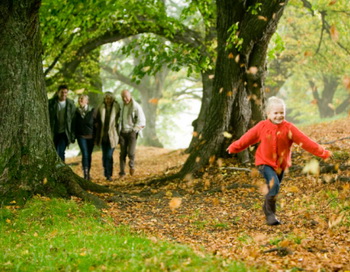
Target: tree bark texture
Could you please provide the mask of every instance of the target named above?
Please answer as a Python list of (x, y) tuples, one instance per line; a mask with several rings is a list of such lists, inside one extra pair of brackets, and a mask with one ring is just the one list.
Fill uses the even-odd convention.
[[(38, 14), (41, 2), (40, 0), (23, 0), (19, 1), (3, 0), (0, 4), (0, 87), (0, 129), (1, 133), (0, 146), (0, 205), (15, 201), (19, 204), (24, 202), (34, 194), (51, 195), (66, 197), (73, 195), (78, 195), (85, 199), (94, 201), (95, 197), (83, 191), (83, 187), (87, 188), (90, 184), (75, 175), (69, 167), (62, 163), (57, 155), (52, 142), (48, 114), (48, 104), (41, 57), (42, 51), (40, 36)], [(104, 206), (102, 201), (96, 200), (95, 205)]]
[(193, 121), (193, 136), (188, 148), (186, 149), (186, 153), (191, 153), (199, 143), (202, 137), (202, 134), (205, 122), (208, 112), (209, 105), (212, 97), (213, 89), (213, 80), (212, 76), (214, 75), (214, 71), (210, 70), (209, 70), (201, 72), (202, 84), (203, 91), (202, 93), (201, 106), (199, 114), (196, 120)]
[[(164, 86), (164, 82), (167, 75), (169, 71), (166, 69), (163, 71), (159, 71), (154, 77), (154, 83), (146, 88), (139, 86), (138, 88), (141, 94), (141, 105), (144, 111), (146, 118), (146, 126), (143, 131), (143, 135), (142, 144), (148, 146), (159, 147), (163, 148), (163, 144), (160, 141), (157, 135), (156, 127), (156, 123), (158, 107), (158, 103), (162, 96)], [(146, 78), (150, 79), (149, 77)]]
[[(201, 140), (190, 155), (177, 176), (182, 177), (190, 173), (196, 172), (201, 169), (216, 158), (223, 156), (229, 143), (234, 139), (238, 139), (248, 128), (264, 118), (263, 108), (264, 104), (264, 82), (266, 70), (266, 58), (267, 48), (271, 37), (276, 30), (277, 24), (282, 14), (287, 1), (276, 0), (260, 2), (261, 1), (245, 1), (217, 0), (217, 13), (218, 52), (213, 87), (213, 93), (208, 110)], [(237, 41), (230, 39), (229, 31), (233, 25), (237, 25)], [(224, 132), (230, 132), (234, 137), (228, 140), (224, 137)], [(239, 40), (241, 41), (241, 49), (238, 45)]]

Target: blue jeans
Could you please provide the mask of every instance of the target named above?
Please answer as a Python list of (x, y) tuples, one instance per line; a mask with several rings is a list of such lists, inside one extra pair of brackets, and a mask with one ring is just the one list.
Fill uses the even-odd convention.
[(94, 141), (93, 139), (89, 139), (78, 137), (77, 139), (82, 155), (82, 163), (83, 169), (90, 169), (91, 167), (91, 162), (92, 156), (91, 156), (93, 149), (94, 145)]
[[(279, 193), (280, 185), (282, 181), (284, 173), (284, 171), (283, 171), (279, 174), (277, 174), (275, 170), (271, 167), (267, 165), (260, 165), (258, 168), (260, 173), (262, 174), (266, 181), (266, 183), (269, 189), (269, 194), (268, 192), (267, 196), (275, 196)], [(271, 182), (273, 179), (273, 184), (274, 185), (270, 186), (272, 182)]]
[(104, 170), (104, 174), (106, 178), (108, 178), (112, 177), (113, 173), (113, 156), (114, 148), (112, 148), (109, 142), (102, 142), (101, 146), (102, 148), (102, 159)]
[(68, 139), (65, 133), (59, 133), (54, 135), (54, 143), (56, 151), (63, 162), (65, 162), (65, 151), (68, 145)]

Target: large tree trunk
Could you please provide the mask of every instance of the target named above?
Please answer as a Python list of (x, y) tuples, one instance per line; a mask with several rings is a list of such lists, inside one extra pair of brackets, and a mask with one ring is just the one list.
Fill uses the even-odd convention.
[[(218, 0), (217, 4), (218, 56), (216, 66), (213, 90), (213, 96), (210, 102), (206, 121), (204, 126), (202, 139), (188, 158), (183, 167), (177, 176), (181, 177), (199, 170), (218, 157), (223, 155), (231, 139), (225, 139), (224, 132), (231, 132), (233, 139), (237, 139), (252, 125), (263, 118), (263, 105), (264, 101), (263, 92), (266, 67), (266, 55), (267, 47), (271, 37), (276, 30), (277, 24), (282, 14), (287, 1), (266, 1), (257, 9), (259, 1), (250, 1), (248, 6), (246, 1)], [(238, 25), (237, 39), (229, 40), (229, 30), (234, 24)], [(237, 44), (231, 44), (235, 42), (243, 41), (241, 49)], [(258, 10), (258, 14), (254, 14), (253, 9)]]
[(336, 110), (333, 105), (332, 105), (335, 93), (339, 84), (339, 78), (335, 76), (331, 75), (327, 75), (323, 74), (322, 76), (323, 86), (323, 91), (321, 95), (319, 93), (317, 85), (315, 81), (311, 79), (309, 80), (310, 88), (311, 86), (313, 96), (317, 104), (320, 117), (323, 118), (331, 117), (335, 115), (336, 114)]
[(84, 199), (93, 201), (98, 207), (105, 207), (104, 203), (96, 197), (86, 192), (83, 188), (94, 190), (106, 191), (102, 187), (92, 184), (75, 175), (70, 168), (61, 162), (55, 151), (50, 134), (47, 101), (41, 57), (42, 51), (39, 28), (38, 13), (41, 0), (1, 0), (0, 5), (0, 92), (1, 96), (0, 103), (0, 129), (1, 133), (0, 150), (0, 205), (15, 201), (20, 204), (35, 194), (65, 197), (76, 195)]
[(186, 153), (190, 153), (193, 152), (194, 148), (199, 144), (202, 138), (202, 134), (205, 123), (205, 121), (207, 117), (209, 106), (212, 97), (213, 89), (213, 79), (214, 71), (210, 70), (206, 71), (203, 71), (201, 74), (203, 90), (202, 95), (200, 112), (196, 120), (194, 120), (192, 124), (193, 126), (193, 136), (188, 148), (186, 149)]
[[(141, 87), (140, 85), (138, 88), (141, 94), (142, 107), (144, 111), (146, 118), (146, 126), (143, 132), (143, 139), (139, 142), (146, 146), (163, 147), (163, 144), (159, 140), (156, 129), (156, 124), (158, 105), (159, 100), (161, 99), (164, 86), (164, 82), (166, 77), (168, 73), (168, 69), (164, 69), (164, 71), (159, 71), (153, 78), (155, 84), (149, 85), (147, 89)], [(146, 79), (150, 80), (150, 77), (146, 77)]]

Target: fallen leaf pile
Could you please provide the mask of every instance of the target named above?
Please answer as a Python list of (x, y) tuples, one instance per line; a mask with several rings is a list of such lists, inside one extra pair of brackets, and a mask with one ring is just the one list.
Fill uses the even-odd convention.
[[(295, 145), (293, 156), (293, 167), (285, 175), (277, 202), (277, 216), (284, 224), (277, 226), (266, 226), (262, 210), (264, 181), (253, 166), (243, 166), (234, 158), (220, 160), (220, 164), (213, 164), (200, 176), (189, 176), (182, 180), (175, 180), (156, 186), (149, 181), (178, 172), (188, 156), (181, 150), (170, 150), (148, 147), (137, 147), (136, 162), (136, 172), (134, 176), (127, 175), (123, 180), (117, 178), (119, 149), (114, 152), (115, 166), (114, 180), (110, 182), (104, 181), (101, 155), (98, 151), (93, 154), (92, 173), (93, 181), (110, 187), (120, 193), (120, 197), (116, 198), (111, 194), (100, 194), (99, 196), (109, 202), (110, 208), (108, 212), (114, 219), (116, 224), (126, 224), (139, 233), (145, 233), (154, 241), (161, 239), (189, 245), (199, 252), (205, 252), (244, 262), (249, 266), (264, 267), (271, 271), (283, 270), (330, 271), (350, 271), (350, 181), (346, 179), (350, 174), (346, 166), (350, 164), (350, 139), (339, 140), (350, 136), (350, 118), (300, 128), (303, 132), (333, 152), (334, 156), (326, 163), (335, 165), (335, 171), (328, 173), (322, 173), (322, 167), (325, 163), (320, 160), (314, 162), (315, 158)], [(77, 174), (82, 175), (79, 157), (67, 161), (75, 164), (72, 168)], [(302, 171), (305, 166), (309, 167), (307, 173)]]

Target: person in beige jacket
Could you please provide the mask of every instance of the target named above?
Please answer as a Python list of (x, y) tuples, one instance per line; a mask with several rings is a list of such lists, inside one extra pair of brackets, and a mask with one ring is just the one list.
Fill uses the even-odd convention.
[(95, 120), (96, 135), (95, 136), (95, 145), (101, 146), (102, 150), (102, 160), (104, 171), (104, 175), (108, 181), (112, 181), (113, 171), (113, 154), (115, 147), (119, 144), (118, 127), (119, 126), (118, 122), (120, 114), (120, 107), (114, 96), (112, 92), (106, 92), (105, 94), (103, 103), (97, 108)]
[(125, 175), (126, 158), (129, 157), (129, 167), (130, 175), (134, 175), (135, 171), (135, 152), (137, 139), (139, 134), (141, 134), (146, 124), (146, 120), (145, 115), (141, 106), (132, 98), (131, 93), (127, 90), (122, 90), (121, 95), (123, 101), (121, 109), (120, 134), (120, 170), (119, 175), (122, 179)]

